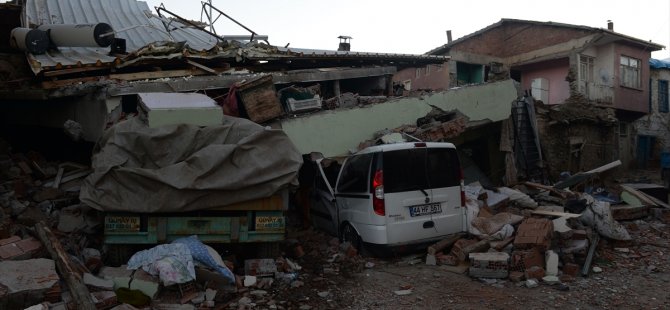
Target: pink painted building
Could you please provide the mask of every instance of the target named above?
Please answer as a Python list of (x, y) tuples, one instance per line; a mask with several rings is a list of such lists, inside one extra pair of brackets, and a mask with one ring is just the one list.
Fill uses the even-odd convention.
[[(602, 154), (602, 161), (621, 159), (625, 165), (635, 162), (636, 133), (632, 123), (649, 113), (649, 82), (650, 78), (649, 61), (652, 51), (660, 50), (664, 46), (615, 32), (613, 23), (608, 23), (606, 29), (559, 23), (509, 19), (503, 19), (492, 25), (431, 50), (427, 54), (449, 56), (449, 74), (439, 84), (454, 87), (512, 78), (518, 82), (522, 91), (526, 91), (545, 105), (561, 105), (569, 99), (600, 107), (614, 108), (616, 120), (609, 128), (608, 136), (615, 137), (613, 147), (593, 144), (594, 153)], [(565, 136), (564, 146), (554, 147), (546, 153), (569, 152), (581, 141), (596, 140), (600, 138), (582, 136), (574, 132)], [(564, 128), (568, 133), (571, 128)]]

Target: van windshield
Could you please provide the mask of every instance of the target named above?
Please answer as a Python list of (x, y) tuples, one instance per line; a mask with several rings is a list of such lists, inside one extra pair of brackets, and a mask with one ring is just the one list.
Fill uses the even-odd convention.
[(396, 150), (383, 153), (383, 162), (384, 192), (389, 193), (456, 186), (460, 186), (460, 166), (456, 151), (454, 148), (413, 148), (415, 149)]

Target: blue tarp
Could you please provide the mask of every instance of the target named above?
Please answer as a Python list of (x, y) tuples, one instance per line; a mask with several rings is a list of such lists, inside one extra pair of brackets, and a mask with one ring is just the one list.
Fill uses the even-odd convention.
[(649, 58), (649, 63), (651, 68), (657, 69), (661, 69), (665, 68), (666, 69), (670, 69), (670, 61), (666, 60), (650, 59)]

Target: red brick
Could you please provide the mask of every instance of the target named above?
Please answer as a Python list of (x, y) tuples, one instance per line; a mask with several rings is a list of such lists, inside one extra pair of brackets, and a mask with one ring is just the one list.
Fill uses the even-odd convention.
[(2, 246), (8, 244), (17, 242), (21, 240), (21, 238), (17, 236), (12, 236), (12, 237), (0, 240), (0, 246)]
[(41, 242), (31, 237), (30, 238), (24, 239), (16, 243), (16, 244), (23, 252), (27, 252), (39, 250), (42, 246)]
[(563, 271), (564, 274), (574, 277), (577, 276), (577, 275), (579, 271), (579, 265), (572, 263), (566, 263), (563, 267), (562, 271)]
[(542, 279), (545, 275), (545, 271), (542, 267), (534, 266), (527, 269), (526, 268), (525, 274), (525, 278), (528, 279)]
[(15, 244), (13, 242), (12, 244), (8, 244), (6, 245), (0, 246), (0, 259), (8, 259), (16, 257), (25, 253)]
[(514, 241), (515, 248), (522, 249), (537, 247), (542, 251), (547, 250), (551, 245), (551, 240), (553, 233), (553, 224), (549, 219), (528, 218), (521, 223), (517, 231), (517, 235)]

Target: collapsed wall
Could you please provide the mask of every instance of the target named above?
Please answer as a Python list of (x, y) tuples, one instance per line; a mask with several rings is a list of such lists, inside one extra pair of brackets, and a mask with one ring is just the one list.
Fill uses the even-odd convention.
[(557, 180), (561, 172), (566, 171), (575, 172), (588, 170), (619, 159), (619, 151), (618, 123), (614, 109), (595, 106), (589, 103), (587, 99), (579, 94), (573, 94), (563, 104), (550, 106), (545, 105), (540, 102), (536, 103), (538, 129), (541, 137), (542, 151), (545, 158), (550, 179)]

